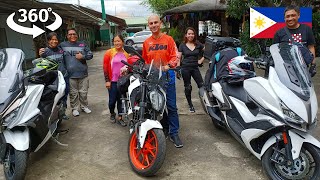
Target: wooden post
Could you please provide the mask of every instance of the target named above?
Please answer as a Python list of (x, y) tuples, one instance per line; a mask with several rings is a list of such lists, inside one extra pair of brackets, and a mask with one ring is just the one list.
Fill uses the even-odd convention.
[(221, 20), (221, 34), (223, 37), (227, 37), (229, 36), (228, 25), (226, 16), (226, 12), (224, 11), (219, 13)]

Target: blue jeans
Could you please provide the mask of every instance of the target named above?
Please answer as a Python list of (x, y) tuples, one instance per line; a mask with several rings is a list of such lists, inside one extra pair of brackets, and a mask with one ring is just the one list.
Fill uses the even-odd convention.
[(115, 113), (114, 110), (116, 106), (117, 103), (117, 106), (118, 114), (122, 112), (121, 105), (121, 98), (120, 100), (121, 96), (120, 91), (118, 91), (117, 86), (117, 82), (111, 82), (111, 86), (109, 90), (108, 88), (109, 94), (109, 109), (111, 114)]
[(174, 71), (170, 70), (168, 71), (170, 79), (167, 85), (166, 92), (167, 104), (166, 102), (168, 113), (167, 115), (166, 111), (164, 112), (163, 119), (160, 121), (164, 129), (169, 129), (169, 135), (172, 136), (178, 135), (179, 125), (179, 119), (177, 111), (176, 98), (175, 76), (175, 75)]

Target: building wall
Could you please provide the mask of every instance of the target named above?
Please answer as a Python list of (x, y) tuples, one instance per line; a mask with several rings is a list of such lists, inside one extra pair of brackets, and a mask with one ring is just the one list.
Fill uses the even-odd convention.
[[(32, 59), (36, 57), (36, 55), (33, 44), (33, 40), (32, 35), (25, 35), (14, 31), (9, 28), (6, 23), (6, 20), (9, 15), (0, 15), (0, 28), (2, 31), (2, 33), (0, 35), (0, 41), (8, 41), (5, 43), (3, 42), (0, 44), (1, 48), (18, 48), (22, 50), (25, 54), (25, 58), (28, 59)], [(31, 25), (29, 21), (28, 23), (20, 24), (26, 27), (30, 27)], [(4, 37), (2, 36), (6, 35), (6, 37)], [(2, 47), (2, 46), (6, 46), (7, 47)]]

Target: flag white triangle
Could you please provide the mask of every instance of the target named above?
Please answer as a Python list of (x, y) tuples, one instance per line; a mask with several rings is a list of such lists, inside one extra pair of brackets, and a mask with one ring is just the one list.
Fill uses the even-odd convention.
[(271, 19), (257, 11), (252, 8), (250, 8), (250, 38), (251, 38), (256, 35), (277, 23), (275, 21)]

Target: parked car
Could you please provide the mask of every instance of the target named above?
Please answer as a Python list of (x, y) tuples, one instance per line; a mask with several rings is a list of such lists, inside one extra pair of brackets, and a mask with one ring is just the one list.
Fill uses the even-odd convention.
[(151, 36), (152, 32), (151, 34), (151, 31), (145, 30), (146, 31), (141, 31), (134, 34), (133, 36), (125, 38), (125, 44), (128, 45), (132, 45), (138, 43), (143, 43), (147, 38)]

